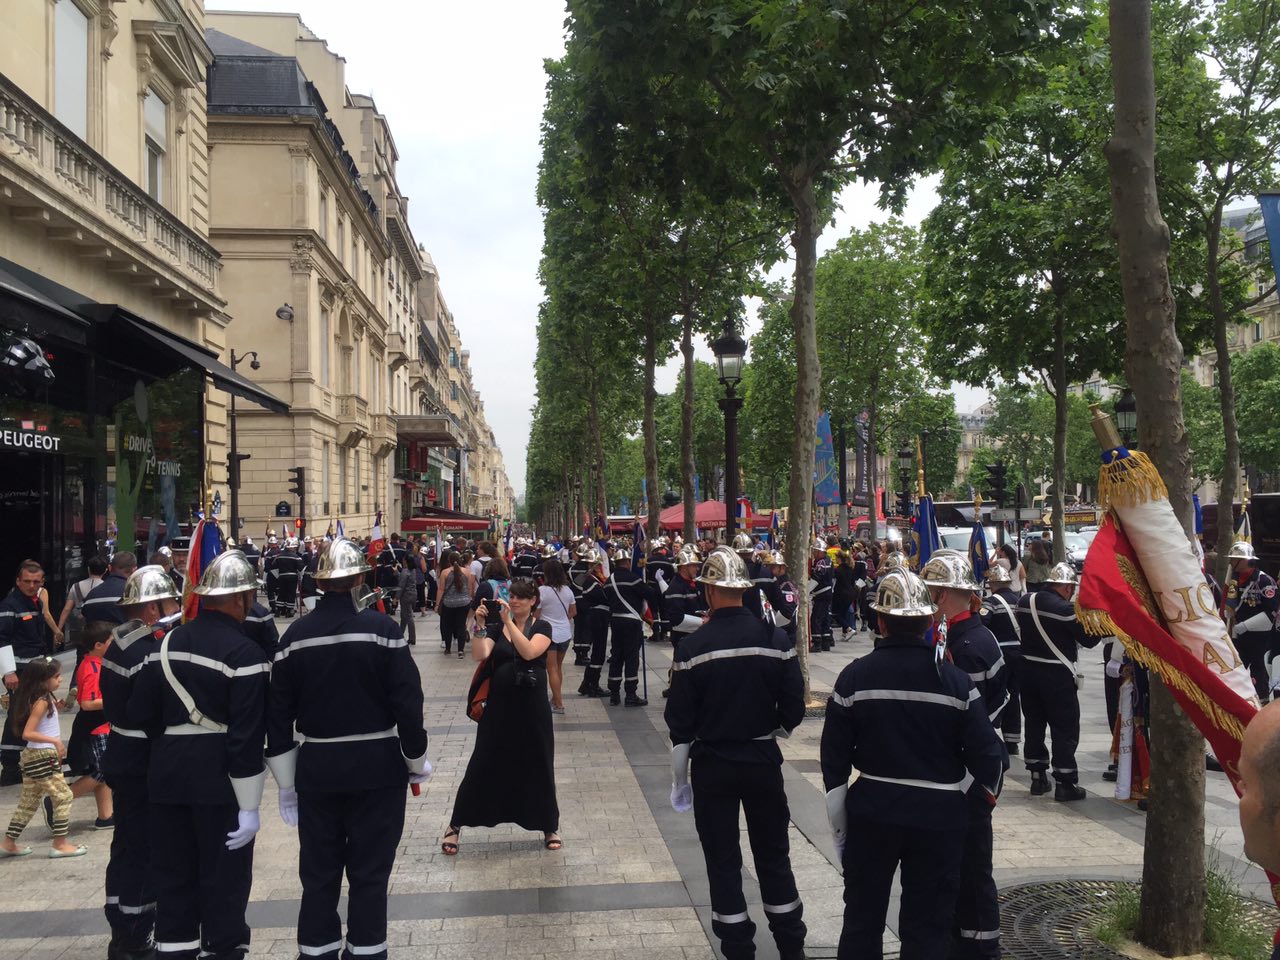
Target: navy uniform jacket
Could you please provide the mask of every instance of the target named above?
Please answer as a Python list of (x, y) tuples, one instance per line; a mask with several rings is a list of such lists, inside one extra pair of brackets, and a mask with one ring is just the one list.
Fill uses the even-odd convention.
[(81, 609), (85, 622), (102, 621), (117, 626), (125, 622), (125, 614), (119, 604), (128, 578), (110, 569), (100, 584), (87, 595)]
[(707, 754), (732, 761), (781, 764), (782, 756), (775, 735), (787, 736), (804, 718), (803, 679), (794, 647), (783, 631), (760, 621), (740, 606), (715, 610), (706, 624), (682, 641), (676, 651), (665, 717), (673, 745), (692, 743), (691, 757)]
[(664, 610), (664, 618), (671, 632), (680, 636), (681, 640), (703, 626), (701, 618), (707, 607), (702, 585), (694, 581), (686, 580), (677, 573), (669, 583), (668, 589), (663, 598)]
[(243, 624), (243, 629), (246, 635), (261, 648), (269, 661), (273, 659), (279, 645), (279, 633), (271, 613), (262, 603), (255, 602), (249, 614)]
[(198, 710), (215, 723), (226, 725), (225, 732), (196, 731), (190, 715), (166, 679), (160, 663), (160, 643), (148, 657), (126, 709), (128, 726), (145, 730), (152, 736), (148, 786), (152, 802), (188, 805), (232, 805), (237, 803), (230, 779), (251, 779), (264, 774), (263, 747), (266, 731), (266, 711), (269, 664), (264, 653), (247, 637), (237, 620), (219, 611), (204, 610), (193, 620), (174, 629), (169, 636), (169, 660), (175, 676), (192, 697)]
[(598, 626), (607, 630), (610, 608), (608, 599), (605, 592), (608, 580), (602, 581), (592, 574), (587, 574), (582, 579), (581, 593), (577, 601), (579, 614), (586, 617)]
[(262, 555), (258, 547), (255, 545), (243, 547), (242, 551), (245, 555), (246, 559), (257, 573)]
[(278, 582), (288, 577), (299, 578), (305, 565), (303, 558), (297, 553), (291, 550), (287, 550), (277, 555), (273, 560), (273, 568), (277, 575)]
[(632, 620), (638, 624), (642, 622), (646, 602), (649, 598), (648, 586), (637, 571), (615, 567), (603, 588), (604, 594), (610, 610), (611, 618), (615, 620)]
[(743, 606), (756, 617), (764, 619), (764, 606), (762, 602), (764, 586), (773, 580), (772, 574), (764, 568), (762, 564), (746, 559), (745, 563), (747, 574), (753, 585), (743, 593)]
[(296, 786), (299, 791), (352, 792), (406, 786), (410, 772), (406, 760), (422, 759), (427, 751), (427, 734), (423, 724), (423, 697), (419, 673), (398, 625), (391, 618), (372, 609), (357, 612), (351, 594), (322, 593), (314, 611), (290, 626), (282, 638), (272, 666), (267, 731), (269, 758), (287, 753), (295, 747), (295, 726), (301, 745), (297, 755)]
[(1008, 673), (1001, 649), (994, 635), (977, 615), (969, 614), (953, 618), (947, 623), (946, 646), (954, 664), (966, 673), (982, 699), (986, 713), (993, 726), (998, 726), (1008, 699)]
[(52, 637), (44, 618), (39, 596), (28, 598), (15, 587), (0, 603), (0, 676), (12, 672), (33, 658), (52, 655)]
[(525, 552), (515, 557), (512, 562), (511, 567), (511, 573), (513, 577), (525, 577), (532, 578), (540, 558), (533, 553)]
[(1017, 612), (1019, 596), (1007, 587), (1002, 587), (984, 600), (980, 613), (983, 623), (994, 635), (1002, 651), (1006, 656), (1020, 653), (1019, 627)]
[(1240, 624), (1263, 612), (1267, 613), (1274, 624), (1280, 604), (1280, 599), (1277, 595), (1277, 583), (1268, 573), (1254, 566), (1243, 583), (1233, 574), (1233, 579), (1229, 579), (1228, 595), (1234, 602), (1235, 613), (1234, 622)]
[(112, 630), (112, 641), (103, 655), (103, 669), (100, 682), (105, 719), (112, 725), (103, 762), (104, 772), (109, 781), (116, 778), (145, 779), (148, 773), (150, 754), (150, 742), (145, 731), (132, 725), (129, 718), (129, 705), (138, 676), (143, 669), (148, 656), (158, 649), (165, 632), (162, 624), (147, 625), (138, 620), (129, 620)]
[(830, 603), (833, 588), (834, 576), (833, 567), (829, 558), (824, 554), (821, 558), (812, 564), (811, 571), (811, 577), (816, 584), (811, 593), (811, 598), (815, 601), (824, 599)]
[(787, 623), (780, 624), (789, 635), (794, 635), (796, 611), (798, 603), (798, 594), (795, 586), (785, 572), (779, 575), (774, 576), (770, 583), (762, 587), (763, 592), (773, 608), (776, 617), (780, 616), (786, 619)]
[(891, 634), (879, 642), (873, 651), (844, 667), (828, 702), (821, 744), (821, 764), (826, 791), (845, 786), (854, 767), (861, 774), (847, 792), (847, 815), (883, 823), (926, 829), (947, 829), (965, 826), (968, 816), (967, 792), (984, 789), (995, 797), (1000, 793), (1006, 751), (993, 729), (980, 695), (963, 670), (953, 664), (935, 661), (934, 651), (923, 639)]
[(1079, 647), (1095, 647), (1101, 638), (1087, 636), (1078, 621), (1073, 604), (1048, 588), (1029, 592), (1021, 597), (1016, 610), (1020, 632), (1022, 654), (1026, 661), (1050, 664), (1067, 669), (1045, 642), (1032, 617), (1030, 604), (1034, 596), (1039, 624), (1061, 653), (1069, 662), (1076, 663)]

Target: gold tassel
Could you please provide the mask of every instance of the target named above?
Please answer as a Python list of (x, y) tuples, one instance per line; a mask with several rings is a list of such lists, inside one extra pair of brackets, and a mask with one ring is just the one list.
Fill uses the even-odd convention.
[(1138, 451), (1103, 465), (1099, 471), (1099, 502), (1105, 507), (1131, 507), (1159, 499), (1168, 499), (1167, 489), (1159, 473), (1145, 453)]
[(1218, 729), (1225, 731), (1237, 740), (1243, 741), (1244, 729), (1238, 718), (1224, 710), (1186, 675), (1120, 629), (1107, 611), (1081, 608), (1077, 602), (1076, 609), (1078, 618), (1087, 634), (1100, 637), (1113, 636), (1120, 640), (1131, 658), (1135, 661), (1158, 674), (1166, 686), (1180, 691), (1196, 704)]

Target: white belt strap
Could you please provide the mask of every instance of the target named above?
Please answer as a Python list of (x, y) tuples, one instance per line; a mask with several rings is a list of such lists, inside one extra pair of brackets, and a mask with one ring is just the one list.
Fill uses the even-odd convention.
[[(1016, 616), (1007, 601), (1003, 598), (993, 593), (989, 599), (995, 600), (1001, 605), (1012, 624), (1015, 635), (1021, 640), (1021, 631)], [(1032, 600), (1035, 600), (1033, 595)]]
[(609, 584), (612, 588), (615, 595), (627, 612), (626, 614), (619, 614), (618, 616), (639, 620), (644, 620), (641, 616), (627, 600), (622, 595), (616, 581), (611, 578)]
[[(191, 720), (191, 724), (213, 733), (225, 733), (228, 727), (205, 716), (196, 706), (194, 699), (182, 684), (176, 678), (169, 659), (168, 650), (172, 634), (167, 634), (161, 644), (159, 652), (159, 660), (167, 682), (186, 710)], [(166, 732), (175, 732), (177, 728), (169, 727)]]
[[(222, 725), (216, 725), (222, 728), (217, 730), (207, 726), (198, 725), (193, 723), (175, 725), (167, 726), (163, 732), (167, 735), (212, 735), (226, 732), (226, 727)], [(214, 721), (209, 721), (205, 718), (207, 722), (211, 723)]]
[(1037, 595), (1033, 592), (1029, 599), (1029, 608), (1033, 622), (1043, 640), (1058, 661), (1075, 675), (1077, 671), (1076, 666), (1069, 660), (1065, 656), (1048, 635), (1040, 621), (1036, 608)]
[(147, 739), (147, 735), (143, 731), (117, 726), (112, 726), (110, 731), (121, 736), (130, 738)]
[(974, 781), (973, 775), (967, 773), (962, 780), (954, 783), (945, 783), (927, 780), (886, 777), (860, 773), (858, 779), (863, 779), (900, 785), (947, 791), (957, 791), (961, 793), (966, 793)]
[(297, 733), (296, 738), (300, 743), (346, 743), (370, 741), (398, 737), (398, 728), (393, 727), (383, 731), (334, 737), (315, 737)]

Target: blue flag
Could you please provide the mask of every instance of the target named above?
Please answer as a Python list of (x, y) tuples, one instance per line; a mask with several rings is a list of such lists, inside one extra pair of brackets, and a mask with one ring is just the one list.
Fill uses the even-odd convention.
[(647, 538), (644, 525), (641, 521), (637, 519), (633, 532), (633, 544), (632, 559), (633, 569), (638, 570), (640, 562), (644, 555), (644, 551), (647, 544)]
[(1202, 508), (1200, 500), (1197, 494), (1193, 494), (1194, 526), (1194, 531), (1197, 536), (1203, 535), (1204, 531), (1204, 522)]
[(937, 528), (936, 516), (931, 496), (925, 494), (917, 503), (911, 538), (907, 546), (907, 552), (910, 565), (913, 570), (918, 571), (927, 563), (934, 551), (940, 548), (940, 540)]
[(815, 505), (826, 506), (840, 504), (840, 483), (829, 414), (823, 411), (819, 417), (816, 430), (817, 440), (815, 451), (814, 491)]
[(778, 539), (780, 527), (779, 520), (779, 513), (776, 508), (773, 512), (768, 535), (768, 540), (771, 548), (777, 549), (778, 544)]
[(700, 485), (700, 476), (695, 472), (694, 479), (694, 497), (695, 505), (702, 502), (702, 499)]
[(1273, 272), (1280, 283), (1280, 193), (1269, 192), (1260, 194), (1258, 198), (1269, 243)]
[(976, 513), (968, 549), (969, 560), (976, 580), (981, 585), (990, 565), (986, 534), (980, 517)]

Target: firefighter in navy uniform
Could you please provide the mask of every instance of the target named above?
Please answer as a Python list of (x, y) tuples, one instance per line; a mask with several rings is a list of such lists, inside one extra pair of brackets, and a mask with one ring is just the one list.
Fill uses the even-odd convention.
[[(938, 628), (945, 630), (945, 648), (955, 666), (967, 673), (981, 699), (993, 730), (1000, 730), (1001, 715), (1008, 705), (1005, 661), (996, 638), (979, 617), (980, 589), (967, 558), (952, 554), (935, 555), (922, 567), (921, 576), (937, 609)], [(998, 893), (992, 874), (993, 842), (991, 807), (986, 792), (976, 785), (968, 791), (968, 820), (961, 863), (959, 892), (955, 910), (951, 958), (999, 958), (1001, 954)], [(1003, 753), (1002, 771), (1008, 769), (1007, 752)]]
[(119, 603), (125, 589), (126, 580), (137, 568), (137, 562), (134, 553), (122, 552), (113, 555), (109, 568), (101, 583), (88, 593), (82, 606), (82, 613), (86, 623), (95, 621), (108, 622), (113, 628), (124, 622), (125, 617)]
[(610, 607), (606, 591), (608, 580), (603, 571), (602, 554), (597, 548), (588, 546), (584, 562), (588, 572), (583, 578), (582, 595), (578, 602), (578, 616), (575, 620), (575, 629), (579, 621), (584, 627), (588, 645), (588, 664), (584, 671), (583, 681), (578, 690), (580, 696), (593, 697), (607, 696), (609, 692), (600, 686), (599, 681), (604, 667), (611, 622)]
[[(53, 655), (53, 640), (44, 617), (39, 592), (44, 582), (44, 570), (35, 561), (24, 561), (18, 568), (14, 587), (0, 604), (0, 675), (3, 679), (6, 695), (11, 694), (18, 684), (18, 677), (30, 660)], [(0, 787), (21, 784), (20, 753), (27, 743), (21, 734), (13, 729), (6, 713), (0, 740)]]
[(299, 541), (291, 536), (286, 542), (283, 550), (274, 558), (272, 568), (276, 576), (276, 601), (272, 611), (276, 616), (291, 617), (296, 614), (302, 573), (305, 563), (299, 552)]
[(796, 587), (788, 575), (785, 557), (781, 551), (773, 551), (762, 558), (761, 565), (771, 573), (772, 581), (761, 588), (773, 610), (774, 624), (781, 627), (794, 645), (796, 630), (796, 612), (798, 604), (798, 596)]
[[(572, 551), (572, 562), (567, 571), (571, 590), (580, 612), (584, 609), (582, 603), (583, 593), (590, 581), (590, 568), (587, 562), (591, 551), (590, 546), (584, 542), (576, 545)], [(591, 634), (584, 621), (575, 622), (572, 643), (575, 657), (574, 666), (588, 666), (590, 662)]]
[(677, 577), (676, 566), (665, 536), (660, 536), (655, 540), (647, 558), (644, 570), (644, 577), (651, 587), (652, 608), (654, 612), (653, 634), (654, 640), (661, 641), (669, 637), (671, 629), (671, 621), (666, 608), (665, 595)]
[(539, 559), (531, 544), (525, 539), (521, 545), (518, 555), (512, 560), (511, 569), (512, 577), (525, 577), (532, 578)]
[(258, 584), (250, 564), (239, 551), (227, 551), (210, 562), (194, 592), (202, 598), (199, 616), (174, 630), (159, 644), (138, 676), (127, 710), (129, 726), (152, 735), (148, 782), (151, 802), (152, 874), (156, 895), (156, 950), (170, 960), (243, 960), (251, 938), (245, 915), (252, 879), (253, 840), (259, 828), (259, 809), (266, 773), (263, 758), (269, 666), (263, 651), (244, 634), (241, 624), (251, 608)]
[(275, 568), (276, 559), (282, 554), (278, 539), (275, 535), (268, 535), (267, 544), (261, 556), (261, 564), (259, 570), (262, 576), (268, 606), (274, 614), (277, 609), (276, 603), (277, 591), (277, 576)]
[(246, 635), (263, 650), (269, 661), (273, 660), (279, 643), (279, 631), (274, 622), (274, 618), (270, 610), (256, 600), (243, 624), (243, 629)]
[(744, 564), (731, 549), (720, 547), (710, 553), (697, 580), (704, 586), (711, 614), (707, 623), (682, 641), (675, 654), (671, 692), (664, 712), (672, 744), (672, 807), (681, 813), (692, 807), (707, 867), (712, 911), (712, 926), (727, 960), (746, 960), (755, 956), (755, 924), (749, 917), (743, 892), (739, 821), (744, 812), (765, 915), (782, 960), (803, 959), (806, 928), (789, 856), (789, 812), (776, 737), (787, 737), (804, 717), (803, 683), (795, 649), (781, 630), (752, 616), (741, 605), (742, 594), (752, 586)]
[[(702, 559), (693, 543), (682, 547), (677, 555), (673, 579), (668, 586), (663, 600), (675, 657), (682, 641), (702, 626), (707, 607), (702, 585), (696, 580), (702, 565)], [(663, 696), (668, 698), (670, 690), (663, 690)], [(669, 684), (673, 673), (669, 670), (668, 679)]]
[(106, 904), (104, 911), (112, 931), (107, 960), (140, 960), (153, 956), (155, 901), (150, 875), (151, 853), (150, 801), (147, 780), (151, 747), (145, 731), (129, 726), (129, 705), (136, 679), (148, 656), (156, 650), (166, 631), (160, 622), (179, 610), (180, 592), (160, 565), (139, 567), (128, 579), (119, 603), (125, 621), (112, 631), (112, 641), (104, 653), (101, 686), (104, 715), (111, 727), (102, 769), (112, 791), (115, 823), (105, 877)]
[(743, 562), (751, 586), (742, 596), (743, 607), (754, 616), (763, 620), (762, 586), (765, 575), (755, 560), (757, 549), (753, 538), (745, 532), (740, 532), (735, 535), (732, 546), (733, 550)]
[(983, 623), (995, 636), (1004, 660), (1008, 701), (1000, 720), (1000, 730), (1009, 756), (1018, 756), (1022, 735), (1022, 720), (1019, 682), (1022, 658), (1018, 619), (1016, 613), (1019, 597), (1012, 591), (1010, 572), (1001, 564), (993, 564), (987, 569), (986, 582), (991, 592), (984, 601), (980, 613)]
[(810, 592), (810, 652), (825, 652), (833, 649), (833, 640), (830, 611), (834, 581), (834, 575), (831, 561), (826, 552), (827, 544), (822, 538), (816, 538), (812, 545), (811, 579), (815, 583)]
[[(838, 952), (840, 959), (880, 957), (887, 911), (895, 872), (901, 865), (900, 933), (903, 957), (937, 960), (948, 956), (971, 803), (995, 804), (1001, 789), (1005, 755), (979, 692), (962, 669), (939, 658), (925, 636), (936, 609), (923, 582), (911, 572), (899, 568), (881, 577), (874, 606), (880, 639), (872, 651), (842, 669), (827, 705), (820, 755), (835, 848), (843, 867), (845, 912)], [(861, 774), (851, 787), (848, 780), (854, 766)]]
[[(1072, 600), (1078, 580), (1075, 570), (1068, 562), (1054, 564), (1042, 588), (1021, 596), (1016, 610), (1023, 656), (1020, 679), (1025, 729), (1024, 761), (1032, 776), (1031, 793), (1038, 796), (1050, 792), (1047, 771), (1052, 765), (1055, 801), (1072, 801), (1085, 798), (1085, 790), (1079, 786), (1075, 755), (1080, 735), (1080, 710), (1076, 678), (1079, 647), (1095, 647), (1100, 638), (1087, 636), (1078, 621)], [(1052, 755), (1045, 745), (1046, 723), (1052, 740)]]
[[(420, 675), (397, 622), (373, 609), (358, 610), (353, 594), (370, 568), (357, 545), (339, 538), (323, 554), (315, 577), (322, 594), (313, 613), (291, 625), (281, 640), (271, 673), (266, 762), (280, 788), (279, 808), (283, 821), (299, 828), (299, 874), (303, 889), (298, 924), (298, 951), (309, 960), (383, 960), (387, 955), (387, 887), (404, 827), (407, 786), (430, 777)], [(349, 885), (345, 938), (337, 911), (344, 871)]]
[(1228, 580), (1225, 604), (1229, 614), (1230, 633), (1241, 659), (1249, 670), (1260, 701), (1266, 704), (1270, 694), (1268, 663), (1271, 656), (1278, 602), (1276, 581), (1257, 566), (1256, 552), (1248, 541), (1236, 541), (1228, 554), (1232, 570)]
[[(608, 687), (611, 705), (617, 705), (621, 702), (630, 707), (647, 705), (647, 700), (638, 695), (640, 650), (644, 640), (644, 623), (643, 616), (648, 598), (648, 586), (637, 572), (631, 570), (632, 556), (628, 549), (617, 549), (612, 557), (613, 569), (604, 587), (604, 594), (610, 609), (610, 649)], [(621, 697), (621, 689), (625, 689), (625, 702)]]

